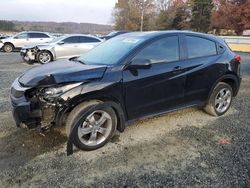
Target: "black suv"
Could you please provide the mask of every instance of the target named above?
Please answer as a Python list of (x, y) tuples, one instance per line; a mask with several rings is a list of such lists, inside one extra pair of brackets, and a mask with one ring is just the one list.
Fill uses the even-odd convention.
[(157, 115), (185, 107), (195, 106), (204, 107), (205, 111), (214, 116), (223, 115), (229, 108), (233, 98), (237, 95), (241, 83), (240, 68), (240, 57), (232, 52), (221, 38), (200, 33), (179, 31), (165, 31), (163, 32), (135, 32), (118, 36), (103, 43), (80, 57), (63, 60), (43, 65), (30, 69), (14, 81), (11, 90), (11, 98), (13, 109), (13, 115), (18, 126), (24, 126), (41, 130), (46, 130), (54, 126), (66, 125), (66, 133), (71, 138), (74, 145), (83, 150), (94, 150), (106, 144), (116, 130), (123, 131), (127, 122), (135, 119)]

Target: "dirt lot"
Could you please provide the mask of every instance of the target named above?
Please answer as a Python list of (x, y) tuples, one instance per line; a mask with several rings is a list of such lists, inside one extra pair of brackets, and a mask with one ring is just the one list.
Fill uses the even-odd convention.
[(66, 137), (57, 130), (48, 133), (45, 137), (36, 132), (16, 128), (10, 112), (10, 106), (8, 100), (9, 87), (16, 77), (32, 66), (23, 63), (18, 53), (8, 54), (0, 53), (0, 187), (117, 187), (171, 187), (175, 186), (182, 187), (250, 187), (250, 118), (249, 114), (250, 108), (250, 54), (241, 54), (243, 60), (242, 69), (244, 76), (240, 92), (233, 102), (232, 106), (227, 114), (219, 118), (212, 117), (200, 110), (194, 108), (183, 110), (158, 117), (138, 122), (130, 126), (121, 134), (117, 133), (110, 143), (98, 150), (90, 152), (77, 151), (71, 156), (67, 157), (65, 153), (66, 143)]

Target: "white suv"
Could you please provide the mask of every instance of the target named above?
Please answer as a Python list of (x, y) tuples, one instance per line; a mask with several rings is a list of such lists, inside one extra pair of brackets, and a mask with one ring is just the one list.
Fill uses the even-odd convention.
[(25, 46), (25, 45), (29, 45), (39, 43), (43, 43), (51, 41), (53, 38), (52, 36), (47, 33), (43, 32), (31, 31), (27, 31), (29, 32), (22, 32), (10, 37), (3, 39), (0, 40), (0, 49), (2, 49), (6, 52), (11, 52), (16, 48), (21, 48)]

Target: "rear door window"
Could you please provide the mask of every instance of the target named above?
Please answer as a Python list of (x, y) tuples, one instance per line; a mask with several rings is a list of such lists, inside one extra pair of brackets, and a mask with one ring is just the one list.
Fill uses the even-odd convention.
[(29, 38), (49, 38), (49, 36), (43, 33), (29, 33), (28, 36), (29, 34)]
[(204, 38), (193, 36), (186, 36), (186, 41), (188, 57), (190, 60), (190, 58), (194, 58), (210, 56), (215, 55), (217, 54), (217, 50), (216, 43), (210, 40)]
[(73, 37), (69, 37), (63, 40), (64, 43), (68, 44), (75, 43), (79, 43), (79, 37), (77, 36), (71, 36)]

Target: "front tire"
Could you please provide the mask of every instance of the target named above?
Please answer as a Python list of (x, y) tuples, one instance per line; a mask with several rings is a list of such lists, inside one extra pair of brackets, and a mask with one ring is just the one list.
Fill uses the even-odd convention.
[(112, 108), (110, 107), (101, 108), (99, 104), (104, 104), (103, 102), (96, 100), (84, 102), (74, 108), (70, 113), (67, 119), (66, 124), (66, 133), (68, 137), (73, 136), (73, 142), (75, 146), (82, 150), (86, 150), (88, 151), (97, 149), (103, 146), (110, 140), (114, 133), (116, 129), (117, 125), (117, 119), (116, 114)]
[(4, 52), (8, 53), (13, 52), (14, 48), (15, 47), (11, 44), (7, 43), (8, 44), (4, 44), (3, 48)]
[(42, 64), (45, 64), (51, 62), (53, 59), (52, 54), (48, 51), (40, 51), (39, 53), (38, 51), (37, 57), (37, 61)]
[(209, 99), (208, 103), (205, 107), (204, 110), (209, 114), (213, 116), (220, 116), (226, 113), (230, 107), (231, 105), (233, 93), (232, 87), (228, 84), (223, 82), (219, 82), (214, 89)]

